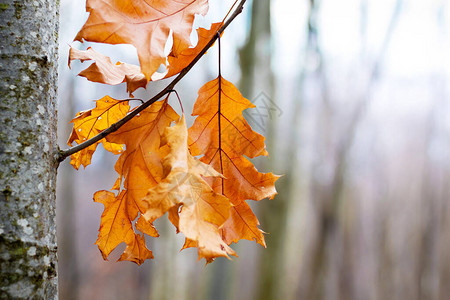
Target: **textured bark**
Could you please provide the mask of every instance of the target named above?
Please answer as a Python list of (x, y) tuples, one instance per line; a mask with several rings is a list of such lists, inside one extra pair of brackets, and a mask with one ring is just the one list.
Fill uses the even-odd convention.
[(2, 41), (0, 49), (0, 179), (0, 294), (2, 299), (57, 299), (55, 200), (55, 185), (57, 164), (56, 157), (57, 150), (56, 139), (57, 47), (58, 1), (46, 0), (25, 1), (2, 0), (0, 4), (1, 17), (0, 22), (0, 36)]

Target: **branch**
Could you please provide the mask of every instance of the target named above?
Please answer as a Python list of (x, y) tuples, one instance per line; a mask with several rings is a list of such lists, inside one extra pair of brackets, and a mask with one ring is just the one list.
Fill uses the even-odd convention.
[(233, 13), (219, 30), (217, 35), (214, 35), (208, 43), (187, 67), (182, 70), (165, 88), (156, 95), (142, 104), (134, 110), (132, 112), (97, 135), (82, 143), (66, 150), (60, 150), (58, 157), (58, 161), (61, 162), (69, 156), (82, 150), (99, 141), (118, 129), (142, 111), (155, 102), (174, 89), (175, 85), (185, 76), (214, 43), (218, 37), (242, 11), (246, 0), (241, 0)]

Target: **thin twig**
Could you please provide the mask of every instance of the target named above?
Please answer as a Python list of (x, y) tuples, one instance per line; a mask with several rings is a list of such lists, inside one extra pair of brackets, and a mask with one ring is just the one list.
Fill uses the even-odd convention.
[(127, 101), (140, 101), (142, 105), (143, 102), (144, 104), (144, 100), (137, 98), (130, 98), (126, 99), (122, 99), (120, 100), (114, 99), (117, 101), (122, 101), (120, 102)]
[(226, 15), (225, 16), (222, 21), (222, 23), (224, 23), (226, 19), (231, 12), (238, 1), (239, 0), (236, 0), (230, 8)]
[[(218, 35), (214, 35), (208, 43), (186, 68), (185, 68), (161, 91), (156, 95), (138, 107), (126, 116), (97, 135), (82, 143), (66, 150), (60, 150), (58, 157), (59, 163), (69, 156), (101, 140), (111, 133), (116, 131), (135, 116), (152, 104), (174, 89), (174, 87), (192, 68), (214, 43), (218, 37)], [(231, 16), (218, 31), (219, 36), (223, 32), (236, 17), (241, 13), (246, 0), (241, 0)]]

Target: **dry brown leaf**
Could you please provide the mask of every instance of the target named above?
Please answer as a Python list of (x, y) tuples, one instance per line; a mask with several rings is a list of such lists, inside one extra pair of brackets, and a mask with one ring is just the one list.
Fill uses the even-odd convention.
[[(181, 119), (165, 100), (154, 103), (101, 141), (106, 149), (116, 154), (121, 154), (115, 166), (119, 176), (113, 186), (117, 193), (102, 190), (94, 193), (94, 201), (104, 205), (97, 244), (105, 260), (120, 243), (126, 243), (126, 248), (118, 260), (126, 260), (141, 264), (147, 259), (154, 258), (152, 253), (146, 246), (144, 236), (136, 231), (155, 237), (159, 234), (152, 223), (167, 212), (169, 219), (186, 238), (183, 248), (197, 247), (199, 259), (205, 258), (208, 263), (220, 256), (228, 257), (236, 254), (228, 245), (241, 239), (255, 240), (265, 246), (263, 233), (258, 227), (259, 223), (246, 201), (273, 198), (276, 193), (274, 184), (279, 176), (258, 172), (248, 159), (267, 154), (264, 144), (264, 137), (254, 132), (242, 116), (242, 110), (254, 106), (230, 83), (220, 76), (201, 88), (193, 114), (198, 116), (193, 126), (187, 131), (184, 115)], [(70, 48), (69, 67), (72, 60), (93, 61), (80, 75), (91, 81), (113, 85), (125, 82), (130, 95), (140, 87), (145, 87), (150, 80), (170, 77), (179, 73), (187, 67), (217, 33), (224, 22), (212, 24), (210, 29), (198, 28), (198, 44), (191, 48), (190, 36), (195, 14), (205, 15), (208, 9), (208, 0), (87, 0), (86, 7), (90, 16), (74, 40), (114, 44), (131, 44), (137, 49), (140, 66), (118, 62), (114, 64), (111, 59), (89, 48), (85, 51)], [(97, 101), (96, 108), (78, 114), (73, 120), (74, 128), (68, 143), (81, 143), (93, 137), (127, 115), (130, 108), (127, 101), (118, 101), (107, 96)], [(88, 165), (99, 141), (92, 145), (72, 155), (71, 164), (78, 169), (81, 164)], [(164, 56), (164, 49), (171, 34), (174, 41), (168, 56)], [(161, 65), (167, 65), (167, 74), (154, 74)], [(240, 11), (236, 10), (231, 19)], [(198, 160), (195, 155), (203, 155)]]
[(71, 47), (69, 53), (69, 68), (72, 60), (79, 60), (83, 62), (87, 60), (92, 60), (94, 61), (90, 66), (79, 73), (78, 75), (86, 78), (91, 81), (101, 83), (112, 85), (117, 85), (126, 81), (127, 87), (127, 92), (131, 95), (137, 89), (141, 87), (145, 88), (147, 84), (147, 80), (141, 71), (140, 67), (135, 65), (119, 62), (115, 64), (112, 63), (110, 58), (94, 50), (90, 47), (85, 51), (76, 49)]
[(95, 193), (94, 196), (94, 201), (104, 204), (105, 208), (101, 218), (101, 223), (99, 231), (99, 236), (96, 242), (101, 252), (104, 259), (106, 260), (109, 255), (120, 243), (124, 242), (128, 245), (119, 260), (128, 260), (137, 263), (138, 265), (142, 264), (145, 260), (153, 258), (152, 252), (146, 248), (144, 238), (134, 232), (127, 209), (127, 205), (125, 197), (125, 191), (123, 191), (116, 197), (114, 193), (102, 190)]
[(172, 214), (179, 210), (178, 218), (175, 222), (177, 227), (186, 237), (186, 242), (184, 248), (197, 246), (199, 258), (205, 258), (207, 262), (211, 262), (215, 257), (222, 256), (235, 255), (234, 251), (222, 240), (219, 228), (228, 218), (231, 205), (227, 198), (214, 192), (202, 176), (222, 177), (214, 168), (199, 161), (190, 154), (187, 145), (187, 129), (184, 117), (174, 126), (166, 129), (165, 137), (167, 141), (169, 153), (164, 160), (164, 170), (168, 175), (156, 186), (150, 189), (145, 200), (149, 205), (144, 217), (152, 222), (172, 209)]
[(154, 103), (106, 138), (108, 142), (125, 145), (125, 150), (118, 159), (115, 168), (120, 176), (114, 187), (121, 190), (116, 198), (112, 192), (99, 191), (94, 198), (96, 202), (101, 202), (105, 204), (105, 210), (102, 216), (99, 238), (97, 244), (105, 259), (119, 243), (124, 242), (128, 245), (121, 259), (131, 260), (137, 263), (149, 256), (144, 250), (142, 257), (135, 258), (135, 252), (144, 248), (143, 238), (138, 238), (131, 224), (141, 214), (136, 223), (136, 229), (151, 236), (159, 236), (153, 225), (142, 218), (148, 205), (142, 201), (150, 188), (158, 184), (163, 176), (162, 158), (165, 156), (160, 153), (161, 136), (166, 128), (179, 117), (165, 100)]
[(179, 73), (193, 61), (193, 60), (201, 51), (208, 43), (221, 27), (223, 23), (213, 23), (209, 30), (202, 28), (197, 28), (198, 39), (198, 43), (194, 48), (190, 48), (186, 49), (176, 56), (172, 53), (168, 56), (168, 62), (169, 64), (168, 69), (168, 73), (163, 78), (167, 78), (175, 75)]
[[(97, 52), (90, 47), (85, 51), (76, 49), (71, 47), (69, 53), (69, 67), (72, 60), (79, 60), (83, 62), (87, 60), (94, 60), (95, 62), (78, 74), (86, 78), (91, 81), (112, 85), (116, 85), (125, 82), (127, 83), (127, 91), (131, 95), (137, 89), (141, 87), (145, 88), (147, 84), (147, 80), (140, 67), (135, 65), (119, 62), (114, 65), (109, 57)], [(153, 79), (156, 80), (170, 77), (179, 73), (188, 66), (207, 44), (220, 28), (223, 23), (213, 23), (210, 29), (201, 28), (197, 28), (198, 42), (196, 46), (192, 48), (188, 48), (181, 52), (178, 56), (174, 56), (174, 53), (169, 54), (168, 59), (167, 74), (159, 74)]]
[(190, 148), (192, 155), (205, 155), (199, 160), (212, 166), (225, 177), (217, 178), (212, 177), (207, 179), (214, 191), (229, 198), (233, 205), (228, 219), (222, 227), (223, 239), (229, 244), (243, 239), (254, 240), (265, 247), (263, 232), (257, 227), (258, 221), (245, 201), (246, 199), (259, 200), (266, 198), (273, 198), (276, 193), (274, 183), (279, 177), (270, 173), (260, 173), (246, 157), (252, 158), (262, 155), (267, 155), (264, 144), (264, 137), (253, 131), (242, 115), (242, 110), (254, 107), (251, 102), (244, 98), (233, 84), (220, 77), (207, 83), (199, 91), (199, 96), (194, 106), (193, 115), (198, 115), (193, 125), (189, 130)]
[(113, 44), (130, 44), (136, 47), (142, 71), (148, 80), (161, 64), (166, 64), (166, 59), (164, 53), (164, 48), (172, 29), (173, 35), (173, 44), (172, 51), (174, 56), (178, 56), (183, 51), (191, 45), (190, 36), (195, 14), (205, 15), (208, 9), (208, 0), (155, 0), (150, 2), (145, 0), (125, 0), (121, 1), (107, 0), (87, 0), (86, 11), (90, 13), (89, 18), (75, 38), (78, 42), (83, 40)]

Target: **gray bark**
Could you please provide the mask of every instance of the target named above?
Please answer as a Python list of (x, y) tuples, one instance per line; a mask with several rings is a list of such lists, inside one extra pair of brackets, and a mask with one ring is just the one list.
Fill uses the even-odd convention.
[(0, 36), (2, 41), (0, 48), (0, 179), (0, 299), (57, 299), (57, 273), (55, 209), (55, 190), (57, 162), (56, 125), (57, 67), (57, 46), (58, 2), (50, 0), (20, 1), (4, 0), (0, 2)]

